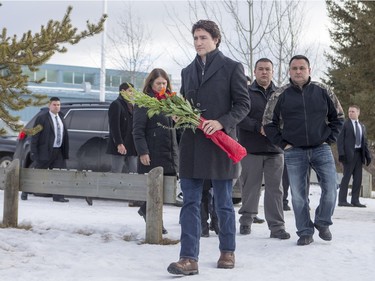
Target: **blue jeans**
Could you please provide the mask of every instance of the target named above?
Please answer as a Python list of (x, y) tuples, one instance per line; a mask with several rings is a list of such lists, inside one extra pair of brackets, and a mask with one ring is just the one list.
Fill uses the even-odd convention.
[[(198, 261), (201, 232), (201, 214), (200, 209), (203, 185), (203, 179), (193, 179), (181, 178), (181, 188), (183, 195), (183, 204), (180, 215), (181, 231), (181, 243), (180, 258), (186, 258)], [(219, 223), (219, 249), (223, 252), (235, 252), (235, 237), (236, 233), (235, 220), (235, 213), (232, 201), (232, 179), (228, 180), (212, 180), (213, 191), (215, 200), (214, 201)]]
[(285, 161), (287, 168), (289, 178), (292, 197), (292, 203), (295, 216), (297, 231), (297, 236), (306, 235), (313, 235), (314, 231), (314, 225), (310, 217), (308, 196), (307, 179), (310, 165), (316, 173), (321, 189), (321, 195), (319, 204), (315, 211), (315, 215), (314, 224), (321, 226), (328, 226), (333, 224), (331, 218), (333, 214), (336, 202), (337, 192), (336, 173), (336, 169), (331, 149), (328, 144), (323, 144), (319, 146), (311, 148), (290, 148), (285, 151)]

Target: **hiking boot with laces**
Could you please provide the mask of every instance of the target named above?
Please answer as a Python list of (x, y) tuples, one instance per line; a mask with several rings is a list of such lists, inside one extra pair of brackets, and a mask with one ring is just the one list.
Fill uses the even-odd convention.
[(179, 275), (194, 275), (199, 273), (198, 269), (198, 265), (197, 261), (191, 259), (181, 258), (178, 262), (174, 262), (169, 265), (167, 269), (168, 272), (172, 274)]

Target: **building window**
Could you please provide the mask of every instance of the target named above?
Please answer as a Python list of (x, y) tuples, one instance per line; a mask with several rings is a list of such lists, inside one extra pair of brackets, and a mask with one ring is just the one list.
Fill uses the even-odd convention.
[(55, 70), (46, 70), (46, 77), (45, 82), (56, 83), (57, 83), (57, 71)]
[(105, 85), (108, 87), (112, 86), (111, 85), (111, 76), (110, 75), (106, 75), (105, 81)]
[(84, 77), (84, 81), (87, 82), (88, 82), (92, 85), (94, 85), (94, 81), (95, 75), (93, 74), (86, 73)]
[(74, 84), (82, 84), (84, 80), (84, 74), (82, 73), (74, 72)]
[(35, 77), (36, 81), (39, 81), (41, 79), (45, 79), (46, 75), (46, 70), (43, 69), (41, 70), (42, 69), (38, 70), (39, 71), (35, 72)]
[(112, 76), (111, 79), (112, 77), (111, 86), (114, 87), (119, 87), (121, 83), (121, 77), (117, 76)]
[(69, 84), (73, 84), (73, 72), (63, 72), (63, 83)]

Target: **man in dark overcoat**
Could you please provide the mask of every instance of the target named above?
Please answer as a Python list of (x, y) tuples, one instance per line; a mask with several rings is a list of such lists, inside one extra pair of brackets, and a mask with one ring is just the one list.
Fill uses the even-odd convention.
[(109, 134), (108, 144), (106, 153), (111, 155), (111, 173), (119, 173), (123, 172), (128, 173), (137, 173), (137, 154), (134, 143), (132, 131), (133, 129), (133, 105), (126, 101), (121, 94), (121, 91), (131, 91), (132, 84), (126, 83), (122, 83), (119, 88), (119, 97), (110, 104), (108, 112)]
[(204, 180), (210, 179), (212, 183), (215, 201), (215, 205), (219, 221), (219, 241), (220, 257), (217, 263), (217, 268), (233, 268), (235, 263), (234, 257), (236, 228), (235, 223), (235, 214), (232, 201), (232, 180), (239, 176), (239, 164), (234, 164), (227, 154), (209, 139), (204, 134), (211, 135), (220, 130), (236, 139), (236, 125), (248, 114), (250, 107), (247, 91), (247, 81), (242, 65), (223, 55), (218, 49), (221, 39), (220, 31), (216, 23), (209, 20), (201, 20), (193, 25), (192, 32), (197, 55), (193, 62), (182, 71), (182, 79), (181, 94), (198, 109), (202, 111), (202, 117), (206, 119), (202, 124), (202, 129), (193, 130), (187, 129), (182, 133), (179, 145), (180, 153), (179, 175), (181, 180), (181, 188), (183, 195), (183, 205), (180, 216), (181, 226), (181, 248), (179, 261), (169, 264), (168, 271), (173, 274), (185, 275), (198, 274), (198, 261), (201, 230), (200, 205)]

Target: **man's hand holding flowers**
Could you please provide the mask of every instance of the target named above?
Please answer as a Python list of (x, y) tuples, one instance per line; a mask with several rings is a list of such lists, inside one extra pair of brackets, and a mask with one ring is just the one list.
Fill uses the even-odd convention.
[(223, 129), (223, 126), (216, 120), (206, 120), (202, 122), (202, 129), (205, 134), (210, 135), (214, 134), (217, 131), (219, 131)]

